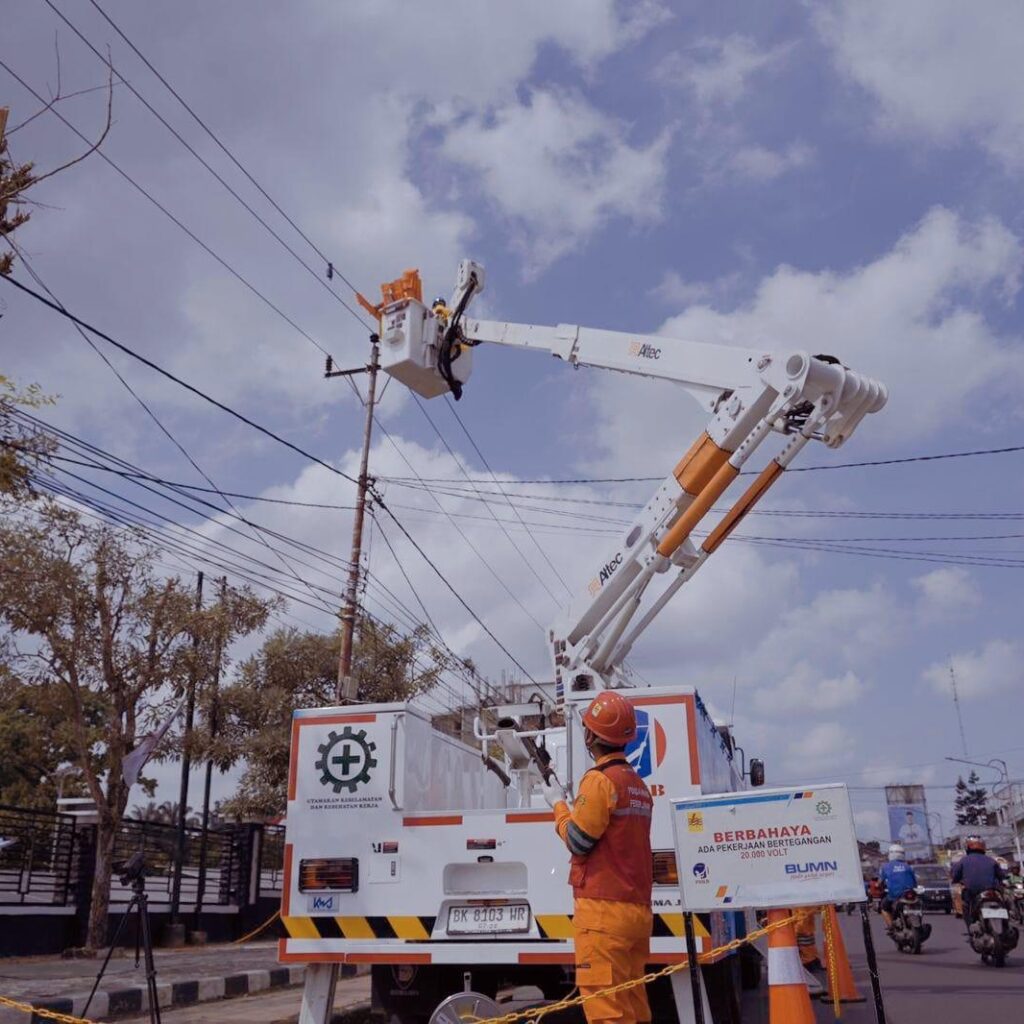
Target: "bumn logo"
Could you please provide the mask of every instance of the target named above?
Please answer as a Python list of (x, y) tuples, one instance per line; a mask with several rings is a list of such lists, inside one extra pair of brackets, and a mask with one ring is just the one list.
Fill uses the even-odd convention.
[(826, 874), (834, 872), (838, 870), (838, 862), (834, 861), (820, 861), (818, 862), (790, 863), (785, 864), (785, 872), (790, 875), (797, 874)]
[(367, 741), (365, 730), (354, 731), (350, 726), (346, 726), (341, 733), (331, 731), (326, 742), (317, 747), (321, 757), (316, 763), (316, 768), (320, 770), (320, 782), (326, 786), (331, 786), (337, 795), (344, 790), (354, 793), (359, 785), (370, 781), (370, 771), (378, 765), (373, 755), (376, 748), (375, 743)]

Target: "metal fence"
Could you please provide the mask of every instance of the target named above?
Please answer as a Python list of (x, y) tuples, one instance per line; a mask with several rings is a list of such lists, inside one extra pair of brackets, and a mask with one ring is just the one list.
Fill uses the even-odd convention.
[(75, 821), (72, 816), (53, 812), (26, 809), (0, 805), (0, 905), (64, 906), (68, 904), (72, 886), (75, 855)]
[[(0, 805), (0, 905), (72, 906), (88, 899), (95, 866), (95, 829), (66, 814)], [(279, 826), (233, 825), (207, 830), (201, 903), (205, 907), (241, 907), (263, 896), (274, 896), (280, 893), (284, 854), (284, 829)], [(114, 863), (125, 861), (141, 850), (146, 868), (146, 886), (154, 911), (170, 903), (177, 846), (177, 827), (163, 823), (125, 819), (117, 832), (113, 855)], [(193, 908), (200, 899), (202, 831), (199, 827), (186, 827), (180, 896), (181, 909)], [(112, 880), (110, 899), (112, 906), (129, 902), (131, 889), (120, 884), (116, 871)]]

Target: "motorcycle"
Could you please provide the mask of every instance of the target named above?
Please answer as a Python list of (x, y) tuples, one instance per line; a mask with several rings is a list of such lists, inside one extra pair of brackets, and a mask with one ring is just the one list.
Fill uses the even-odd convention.
[(1008, 885), (1011, 919), (1015, 918), (1018, 926), (1024, 925), (1024, 882), (1019, 881)]
[[(1017, 947), (1020, 931), (1011, 921), (1011, 896), (998, 888), (984, 891), (975, 899), (968, 931), (970, 945), (974, 951), (980, 955), (983, 962), (998, 967), (1004, 967), (1007, 954)], [(1016, 907), (1012, 916), (1016, 919)]]
[(899, 950), (904, 953), (919, 954), (923, 943), (931, 936), (932, 926), (924, 921), (924, 907), (919, 895), (923, 888), (919, 887), (915, 890), (909, 890), (894, 901), (892, 915), (893, 923), (890, 935)]

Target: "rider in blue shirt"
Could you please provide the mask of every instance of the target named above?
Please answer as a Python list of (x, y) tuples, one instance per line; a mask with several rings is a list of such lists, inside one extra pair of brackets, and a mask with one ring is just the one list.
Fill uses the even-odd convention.
[(892, 913), (895, 901), (906, 892), (915, 888), (918, 882), (912, 868), (907, 864), (903, 847), (895, 843), (889, 846), (888, 854), (889, 860), (881, 869), (880, 878), (885, 893), (881, 903), (881, 913), (887, 928), (891, 930), (893, 922)]
[(966, 838), (966, 855), (953, 867), (952, 878), (953, 883), (960, 884), (964, 921), (969, 927), (973, 914), (974, 901), (986, 889), (999, 888), (1007, 876), (1002, 867), (991, 857), (986, 855), (986, 847), (984, 841), (978, 835), (971, 835)]

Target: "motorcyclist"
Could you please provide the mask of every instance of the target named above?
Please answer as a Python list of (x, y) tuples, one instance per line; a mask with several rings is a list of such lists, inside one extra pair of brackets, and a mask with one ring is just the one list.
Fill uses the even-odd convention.
[(888, 933), (893, 929), (893, 912), (896, 901), (905, 893), (915, 888), (917, 884), (916, 876), (906, 860), (903, 846), (897, 843), (889, 845), (888, 862), (881, 868), (880, 879), (884, 894), (881, 903), (881, 913)]
[(966, 838), (966, 855), (955, 864), (952, 874), (952, 882), (961, 886), (961, 895), (963, 906), (963, 919), (969, 926), (974, 914), (974, 902), (980, 894), (986, 890), (1000, 887), (1007, 877), (1007, 872), (991, 857), (986, 854), (986, 846), (984, 841), (979, 835), (971, 835)]

